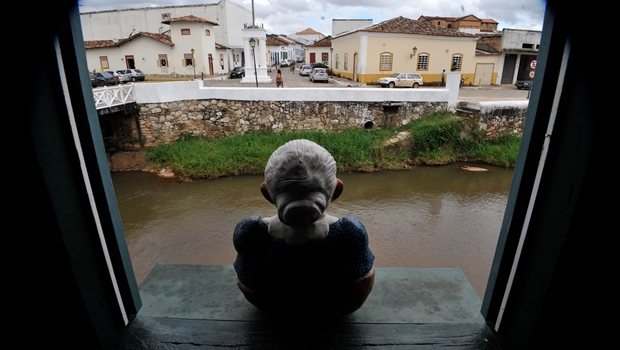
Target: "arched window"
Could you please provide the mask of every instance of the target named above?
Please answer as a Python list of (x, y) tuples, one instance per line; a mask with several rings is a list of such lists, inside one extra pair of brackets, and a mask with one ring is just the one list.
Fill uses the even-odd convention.
[(338, 69), (339, 69), (339, 56), (340, 55), (336, 54), (336, 61), (335, 68)]
[(462, 63), (462, 55), (460, 54), (455, 54), (452, 56), (451, 71), (461, 71)]
[(348, 55), (349, 54), (345, 53), (344, 58), (344, 70), (348, 70)]
[(391, 71), (392, 69), (392, 61), (393, 55), (390, 53), (381, 53), (380, 58), (380, 70), (383, 71)]
[(417, 71), (418, 70), (428, 70), (429, 60), (429, 54), (427, 53), (422, 53), (418, 55)]

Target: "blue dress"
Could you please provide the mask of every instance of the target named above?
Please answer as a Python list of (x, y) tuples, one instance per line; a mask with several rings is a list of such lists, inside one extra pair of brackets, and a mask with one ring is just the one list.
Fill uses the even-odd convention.
[(260, 216), (250, 216), (239, 222), (235, 228), (233, 242), (238, 255), (233, 265), (240, 283), (249, 291), (260, 297), (265, 303), (273, 306), (291, 304), (306, 299), (315, 307), (319, 305), (338, 303), (344, 292), (351, 286), (369, 276), (373, 268), (374, 256), (368, 247), (368, 236), (362, 223), (353, 217), (345, 216), (329, 226), (329, 232), (325, 239), (298, 246), (290, 246), (282, 239), (278, 239), (269, 235), (267, 223)]

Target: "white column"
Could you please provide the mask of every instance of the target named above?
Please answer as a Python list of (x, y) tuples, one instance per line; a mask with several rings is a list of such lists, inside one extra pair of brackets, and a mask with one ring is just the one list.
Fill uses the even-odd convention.
[(461, 73), (448, 72), (447, 74), (446, 87), (449, 91), (448, 100), (448, 107), (450, 110), (454, 110), (456, 106), (458, 98), (460, 86)]
[(248, 69), (254, 68), (254, 66), (252, 54), (252, 49), (249, 42), (249, 38), (243, 38), (244, 42), (245, 62), (245, 68)]
[(260, 58), (259, 63), (260, 61), (260, 67), (267, 67), (266, 60), (266, 55), (267, 51), (266, 46), (266, 37), (265, 39), (261, 38), (260, 41), (260, 46), (259, 44), (260, 50), (259, 49), (260, 54)]

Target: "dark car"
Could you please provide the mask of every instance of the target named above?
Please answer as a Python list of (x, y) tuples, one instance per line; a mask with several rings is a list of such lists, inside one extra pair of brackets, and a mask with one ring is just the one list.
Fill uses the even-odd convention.
[(328, 66), (321, 62), (314, 62), (316, 63), (312, 63), (311, 66), (313, 68), (329, 68)]
[[(118, 82), (120, 82), (118, 77), (106, 72), (95, 72), (94, 75), (97, 83), (96, 86), (115, 85), (120, 83)], [(92, 86), (92, 81), (91, 84)]]
[(529, 90), (531, 87), (531, 83), (532, 81), (528, 79), (529, 80), (521, 80), (516, 82), (515, 85), (519, 90), (524, 89)]
[(98, 83), (94, 73), (90, 72), (89, 71), (89, 75), (91, 86), (94, 87), (98, 86)]
[(239, 78), (245, 77), (245, 71), (244, 67), (235, 67), (234, 69), (230, 71), (230, 79)]

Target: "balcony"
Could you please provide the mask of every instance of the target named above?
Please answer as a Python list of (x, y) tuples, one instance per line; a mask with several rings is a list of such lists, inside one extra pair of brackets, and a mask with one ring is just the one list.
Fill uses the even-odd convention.
[(272, 319), (247, 302), (236, 286), (236, 275), (232, 266), (157, 264), (139, 288), (143, 304), (120, 349), (146, 348), (177, 349), (186, 346), (210, 348), (338, 348), (378, 346), (382, 348), (447, 347), (482, 349), (501, 349), (480, 313), (481, 301), (460, 269), (441, 268), (431, 269), (377, 268), (374, 288), (364, 306), (355, 313), (337, 321), (319, 320), (306, 320), (302, 314), (298, 319), (277, 320)]

